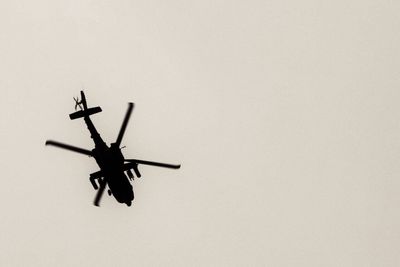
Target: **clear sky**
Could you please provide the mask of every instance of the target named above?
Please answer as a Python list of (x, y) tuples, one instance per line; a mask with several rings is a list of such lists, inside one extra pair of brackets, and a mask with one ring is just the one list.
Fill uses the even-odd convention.
[[(49, 1), (0, 1), (0, 130), (0, 164), (1, 176), (0, 199), (0, 266), (343, 266), (400, 266), (400, 52), (400, 4), (395, 1), (350, 0), (328, 1), (307, 0), (237, 1), (206, 0), (134, 1)], [(102, 106), (103, 112), (93, 116), (93, 121), (107, 143), (114, 142), (129, 101), (136, 104), (122, 144), (125, 157), (183, 164), (179, 171), (146, 166), (140, 167), (143, 177), (134, 181), (135, 199), (130, 209), (104, 194), (100, 209), (93, 206), (94, 191), (89, 182), (89, 174), (98, 170), (92, 158), (43, 145), (46, 139), (53, 139), (90, 149), (93, 145), (83, 120), (69, 121), (68, 114), (74, 111), (73, 98), (81, 89), (85, 90), (89, 106)]]

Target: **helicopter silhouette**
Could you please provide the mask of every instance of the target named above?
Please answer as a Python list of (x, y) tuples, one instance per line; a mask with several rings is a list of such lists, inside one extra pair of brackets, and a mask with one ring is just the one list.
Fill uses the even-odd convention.
[(69, 116), (71, 120), (83, 118), (94, 142), (95, 148), (91, 150), (81, 148), (48, 139), (44, 144), (68, 150), (89, 156), (94, 158), (100, 168), (100, 170), (91, 174), (89, 179), (93, 187), (97, 192), (94, 201), (94, 206), (99, 206), (100, 200), (108, 184), (108, 194), (113, 196), (120, 203), (124, 203), (131, 207), (134, 196), (133, 188), (129, 180), (133, 181), (134, 177), (132, 170), (139, 179), (141, 175), (138, 168), (139, 164), (176, 169), (180, 169), (180, 165), (169, 164), (157, 162), (135, 159), (125, 159), (121, 151), (120, 145), (123, 137), (131, 114), (134, 106), (133, 102), (128, 103), (128, 109), (117, 137), (116, 141), (107, 146), (96, 129), (90, 118), (91, 115), (98, 113), (102, 111), (100, 107), (96, 107), (88, 108), (85, 96), (83, 91), (81, 91), (81, 100), (74, 98), (76, 111), (79, 106), (80, 110), (70, 114)]

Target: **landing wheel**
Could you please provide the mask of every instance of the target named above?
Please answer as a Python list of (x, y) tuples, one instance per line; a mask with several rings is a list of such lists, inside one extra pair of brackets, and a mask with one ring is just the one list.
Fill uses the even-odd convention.
[(111, 196), (111, 191), (112, 190), (108, 189), (108, 195)]

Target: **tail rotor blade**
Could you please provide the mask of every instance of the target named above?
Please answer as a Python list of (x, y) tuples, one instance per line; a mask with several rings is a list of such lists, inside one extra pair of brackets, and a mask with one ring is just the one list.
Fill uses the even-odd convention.
[(128, 105), (128, 109), (123, 122), (116, 141), (115, 143), (116, 143), (119, 148), (120, 145), (125, 131), (128, 123), (129, 121), (130, 116), (132, 112), (134, 105), (133, 103), (129, 103)]
[(125, 161), (134, 163), (148, 165), (160, 167), (170, 168), (174, 169), (178, 169), (182, 166), (180, 164), (178, 165), (164, 163), (148, 161), (136, 159), (126, 159)]

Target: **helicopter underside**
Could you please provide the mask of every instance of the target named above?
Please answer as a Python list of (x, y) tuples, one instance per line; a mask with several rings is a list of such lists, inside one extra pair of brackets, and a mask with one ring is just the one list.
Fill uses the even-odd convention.
[(119, 203), (124, 203), (130, 206), (134, 198), (134, 195), (133, 188), (126, 175), (122, 172), (121, 174), (121, 172), (117, 175), (114, 173), (115, 174), (102, 178), (106, 181), (109, 188), (110, 192)]

